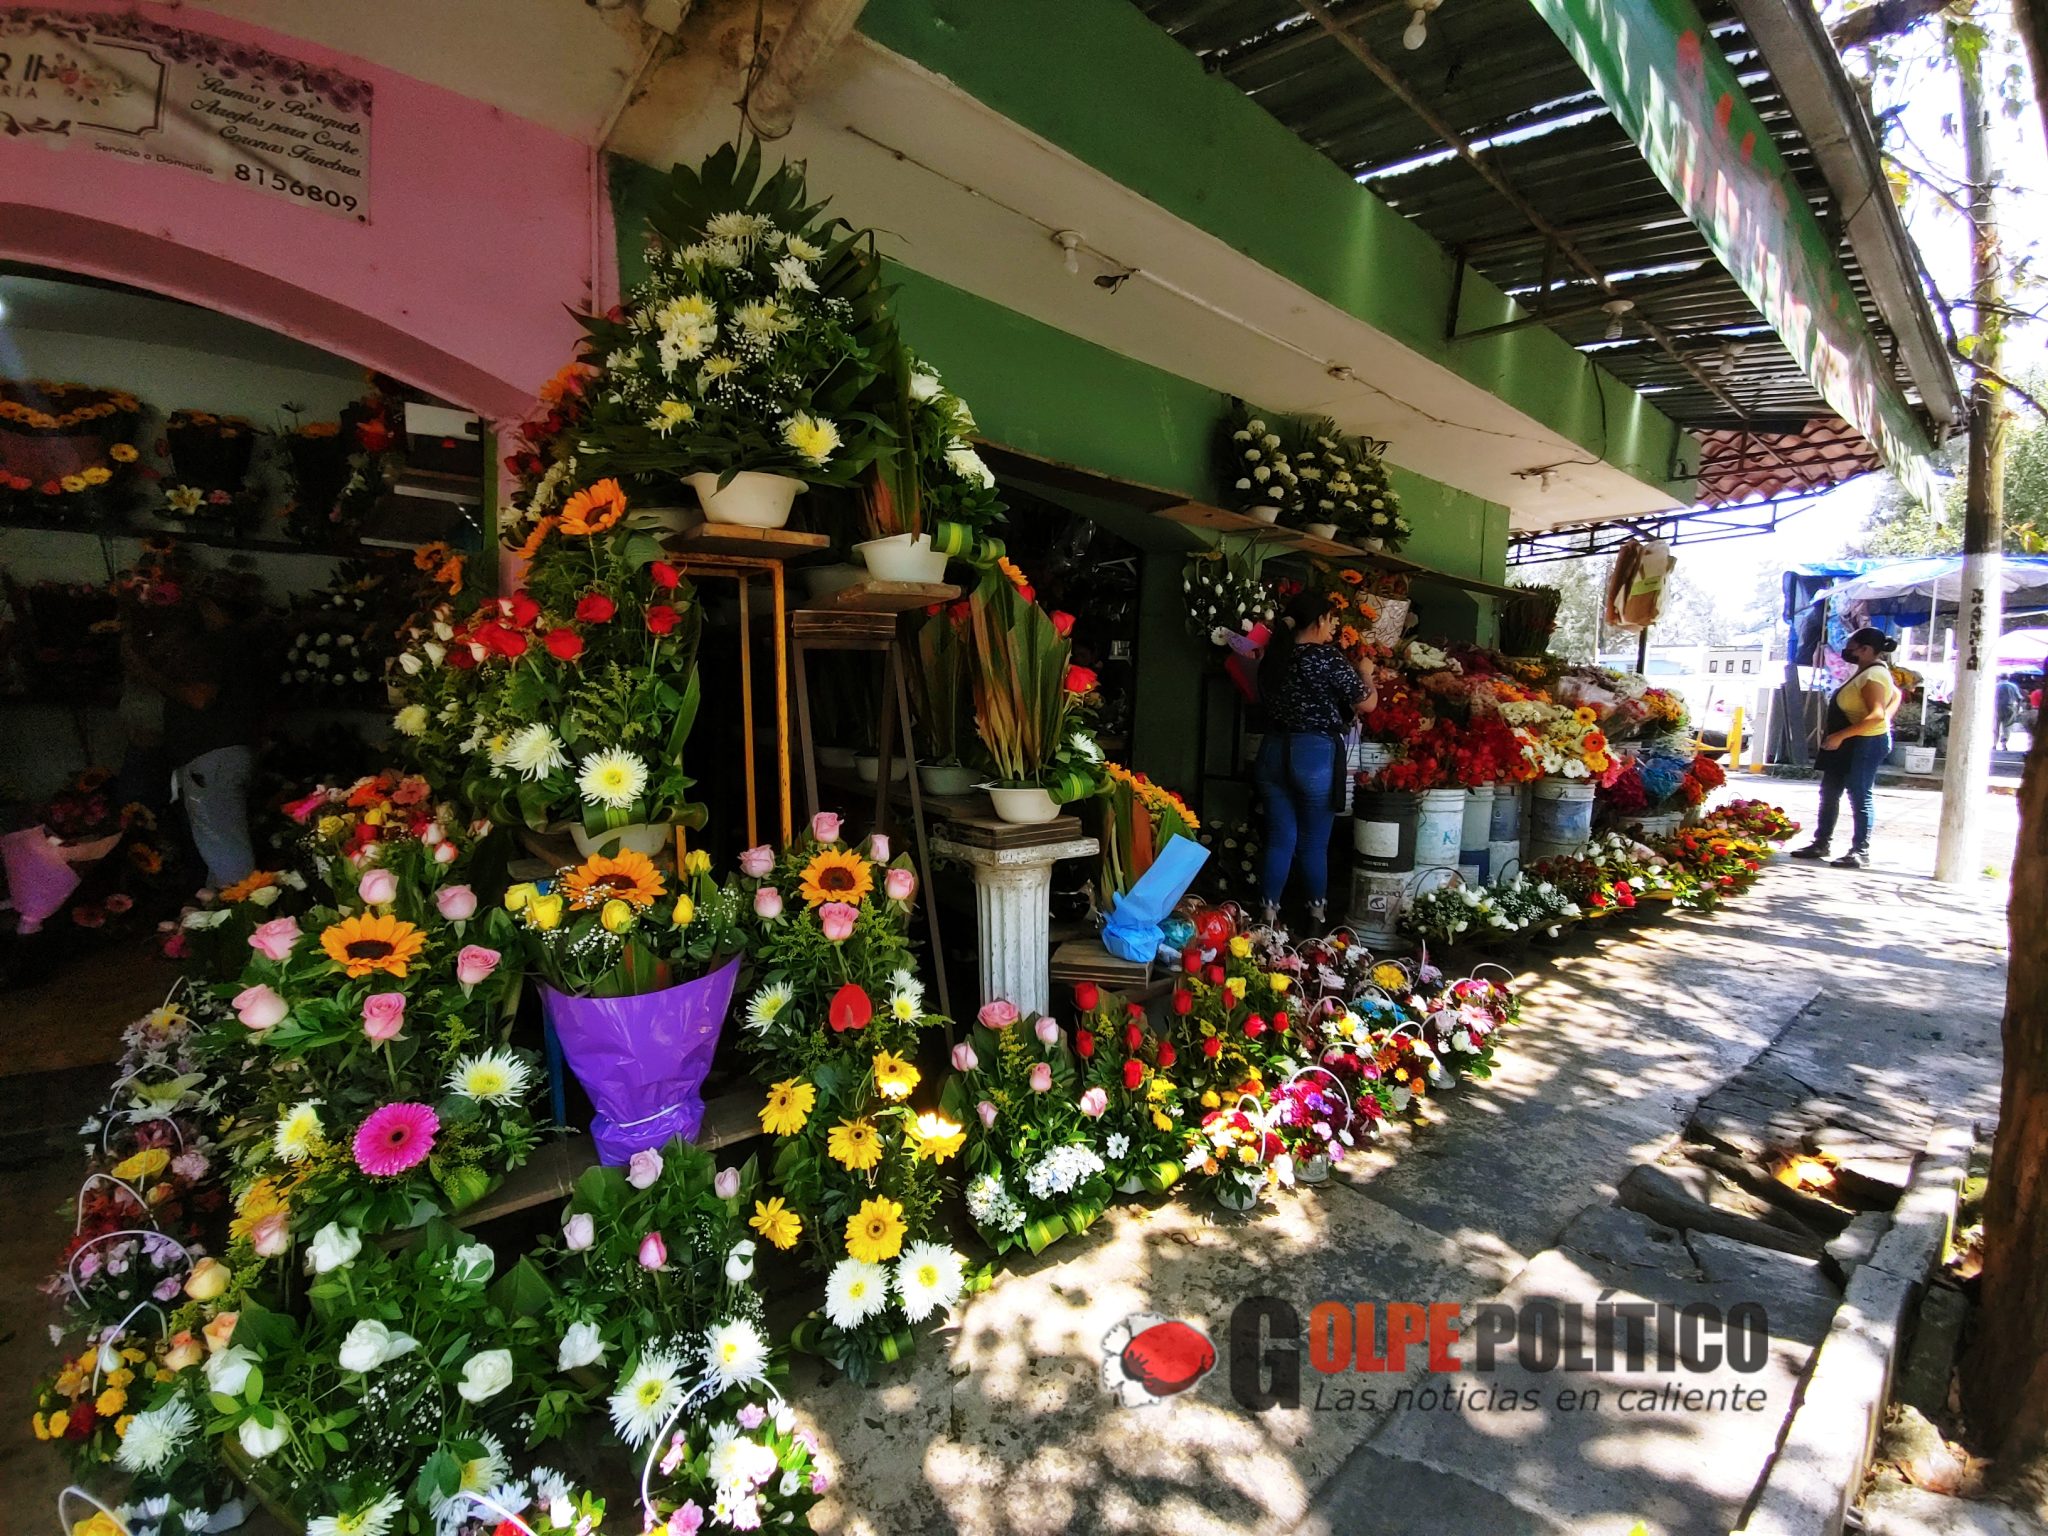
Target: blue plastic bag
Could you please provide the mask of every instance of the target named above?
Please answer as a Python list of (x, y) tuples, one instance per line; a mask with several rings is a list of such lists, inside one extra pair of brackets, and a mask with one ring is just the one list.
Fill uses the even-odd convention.
[(1168, 841), (1145, 874), (1124, 894), (1112, 898), (1112, 913), (1102, 933), (1103, 946), (1118, 957), (1139, 964), (1150, 963), (1158, 953), (1164, 937), (1162, 927), (1210, 855), (1208, 850), (1190, 839), (1177, 834)]

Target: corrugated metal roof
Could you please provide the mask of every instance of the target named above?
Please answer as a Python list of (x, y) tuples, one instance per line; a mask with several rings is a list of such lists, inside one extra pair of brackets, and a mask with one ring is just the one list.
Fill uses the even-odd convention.
[[(1411, 11), (1402, 0), (1326, 0), (1329, 9), (1399, 75), (1400, 81), (1479, 150), (1535, 210), (1555, 224), (1734, 398), (1755, 430), (1799, 431), (1811, 418), (1834, 415), (1616, 122), (1549, 26), (1526, 0), (1446, 0), (1428, 19), (1428, 41), (1415, 52), (1401, 46)], [(1682, 425), (1697, 430), (1740, 428), (1744, 420), (1636, 324), (1611, 343), (1595, 287), (1530, 229), (1525, 218), (1306, 12), (1285, 0), (1133, 0), (1143, 12), (1268, 112), (1532, 310), (1581, 306), (1549, 324)], [(1771, 75), (1725, 0), (1702, 0), (1701, 11), (1826, 231), (1840, 227), (1830, 191)], [(1835, 251), (1887, 356), (1897, 351), (1845, 241)]]

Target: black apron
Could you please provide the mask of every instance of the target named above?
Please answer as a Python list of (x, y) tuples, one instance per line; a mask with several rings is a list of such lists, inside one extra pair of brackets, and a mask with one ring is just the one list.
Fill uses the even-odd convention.
[[(1829, 697), (1824, 717), (1823, 737), (1848, 730), (1854, 725), (1841, 706), (1840, 699), (1850, 687), (1859, 686), (1862, 679), (1875, 668), (1866, 667), (1859, 670)], [(1815, 766), (1824, 770), (1847, 767), (1849, 748), (1845, 744), (1834, 748), (1822, 748), (1815, 755)]]

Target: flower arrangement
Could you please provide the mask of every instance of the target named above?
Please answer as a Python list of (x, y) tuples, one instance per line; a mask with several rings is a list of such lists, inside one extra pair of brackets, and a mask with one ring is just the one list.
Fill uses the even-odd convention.
[[(1052, 1016), (1026, 1018), (1009, 1002), (996, 999), (983, 1007), (969, 1039), (957, 1047), (941, 1105), (968, 1129), (963, 1165), (969, 1213), (979, 1233), (999, 1254), (1022, 1246), (1035, 1255), (1063, 1235), (1084, 1232), (1100, 1217), (1113, 1192), (1098, 1125), (1108, 1111), (1108, 1092), (1099, 1086), (1084, 1086), (1088, 1065)], [(1094, 1053), (1095, 1035), (1084, 1028), (1075, 1036)]]
[(1053, 617), (1038, 605), (1022, 576), (1000, 568), (987, 574), (968, 598), (967, 629), (970, 686), (978, 732), (1002, 787), (1046, 789), (1057, 803), (1083, 798), (1096, 788), (1102, 755), (1087, 721), (1099, 690), (1095, 673), (1072, 663), (1070, 639)]
[(1187, 604), (1190, 632), (1221, 649), (1244, 649), (1249, 655), (1264, 644), (1258, 627), (1271, 625), (1277, 620), (1278, 606), (1248, 553), (1222, 548), (1190, 556), (1183, 568), (1182, 587)]
[(1275, 426), (1241, 402), (1235, 400), (1222, 428), (1220, 450), (1224, 483), (1231, 487), (1233, 507), (1269, 523), (1284, 518), (1291, 523), (1304, 506), (1304, 487), (1296, 470), (1294, 451)]
[(1307, 422), (1293, 461), (1301, 495), (1300, 515), (1307, 524), (1330, 524), (1337, 536), (1360, 539), (1369, 548), (1398, 548), (1413, 532), (1402, 511), (1384, 460), (1385, 444), (1369, 438), (1345, 436), (1327, 419)]
[(158, 450), (169, 459), (173, 469), (162, 490), (166, 513), (184, 521), (206, 519), (238, 524), (248, 521), (260, 508), (260, 494), (249, 486), (249, 472), (261, 431), (245, 418), (182, 407), (168, 416)]
[(1718, 761), (1703, 751), (1695, 755), (1680, 786), (1680, 794), (1688, 806), (1700, 806), (1717, 789), (1726, 783), (1726, 772)]
[(1743, 838), (1756, 841), (1784, 842), (1796, 835), (1802, 828), (1780, 808), (1756, 799), (1738, 799), (1725, 803), (1706, 815), (1703, 823), (1711, 827), (1722, 828)]
[(671, 891), (667, 878), (646, 856), (626, 849), (615, 855), (596, 854), (545, 883), (522, 882), (507, 889), (504, 905), (517, 916), (525, 960), (553, 989), (575, 997), (619, 997), (657, 991), (719, 967), (744, 948), (742, 897), (735, 887), (712, 878), (709, 855), (694, 850), (683, 858), (678, 889)]
[(1442, 946), (1464, 944), (1514, 932), (1514, 921), (1498, 907), (1489, 888), (1453, 881), (1413, 897), (1401, 914), (1399, 927), (1427, 944)]
[(891, 441), (860, 484), (860, 503), (866, 538), (879, 539), (932, 533), (943, 522), (977, 533), (1003, 516), (994, 476), (971, 443), (977, 424), (964, 401), (944, 385), (937, 373), (900, 345), (875, 386), (885, 392), (878, 414), (889, 423)]
[(1102, 898), (1106, 902), (1110, 894), (1127, 892), (1150, 868), (1157, 853), (1175, 836), (1196, 837), (1202, 822), (1177, 794), (1118, 764), (1106, 761), (1102, 766), (1105, 787), (1101, 796)]
[(1108, 1177), (1119, 1193), (1162, 1192), (1179, 1180), (1187, 1144), (1186, 1108), (1175, 1046), (1150, 1025), (1144, 1006), (1103, 991), (1093, 982), (1081, 982), (1074, 989), (1073, 1053), (1080, 1059), (1084, 1090), (1101, 1090), (1102, 1113), (1093, 1116)]
[(968, 655), (964, 631), (971, 611), (965, 601), (932, 606), (917, 629), (910, 649), (913, 704), (920, 762), (932, 765), (958, 765), (970, 744), (962, 739), (961, 719), (972, 708), (968, 682)]
[(1248, 1209), (1273, 1187), (1293, 1185), (1293, 1168), (1282, 1138), (1273, 1125), (1269, 1109), (1254, 1094), (1245, 1093), (1235, 1102), (1203, 1113), (1184, 1161), (1191, 1182), (1220, 1203), (1232, 1209)]
[(142, 425), (142, 404), (130, 393), (71, 383), (35, 380), (0, 379), (0, 515), (83, 521), (106, 517), (127, 508), (134, 483), (147, 473), (137, 440)]

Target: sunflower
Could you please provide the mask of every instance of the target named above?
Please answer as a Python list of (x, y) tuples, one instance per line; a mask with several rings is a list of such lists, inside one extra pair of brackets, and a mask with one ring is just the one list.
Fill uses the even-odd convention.
[(824, 848), (802, 870), (800, 892), (808, 905), (815, 907), (827, 902), (838, 901), (853, 905), (859, 905), (874, 889), (871, 869), (867, 861), (852, 851), (839, 848)]
[(774, 1084), (769, 1090), (766, 1101), (759, 1115), (764, 1131), (777, 1136), (794, 1135), (804, 1127), (815, 1104), (817, 1095), (814, 1085), (800, 1078), (791, 1078)]
[(964, 1128), (938, 1112), (928, 1112), (917, 1117), (911, 1129), (912, 1149), (916, 1158), (942, 1163), (959, 1151), (965, 1140)]
[(886, 1099), (904, 1099), (913, 1091), (920, 1079), (919, 1070), (905, 1059), (887, 1050), (877, 1052), (872, 1062), (876, 1089)]
[(617, 480), (607, 478), (572, 495), (563, 507), (560, 526), (562, 532), (569, 535), (590, 536), (603, 532), (619, 522), (627, 508), (627, 498)]
[(802, 1216), (787, 1208), (782, 1197), (776, 1196), (765, 1202), (757, 1202), (754, 1214), (748, 1224), (775, 1248), (786, 1250), (794, 1246), (801, 1236), (803, 1228)]
[(880, 1161), (883, 1149), (880, 1136), (872, 1122), (863, 1117), (848, 1121), (841, 1121), (828, 1134), (827, 1151), (832, 1158), (851, 1171), (868, 1171)]
[(353, 915), (328, 926), (321, 934), (322, 950), (354, 980), (381, 971), (402, 979), (424, 947), (424, 937), (417, 927), (386, 912)]
[(230, 904), (246, 900), (258, 890), (277, 885), (279, 877), (276, 873), (258, 869), (241, 880), (222, 889), (219, 894), (222, 903)]
[(906, 1230), (901, 1203), (879, 1197), (864, 1202), (847, 1221), (844, 1234), (847, 1251), (854, 1259), (868, 1263), (883, 1263), (900, 1254)]
[(515, 558), (526, 560), (532, 559), (561, 520), (558, 516), (550, 514), (542, 517), (537, 521), (523, 544), (513, 551)]
[(595, 855), (563, 876), (562, 886), (571, 906), (580, 910), (600, 906), (609, 899), (623, 900), (635, 908), (648, 908), (666, 892), (662, 877), (648, 857), (631, 850), (622, 850), (617, 856)]

